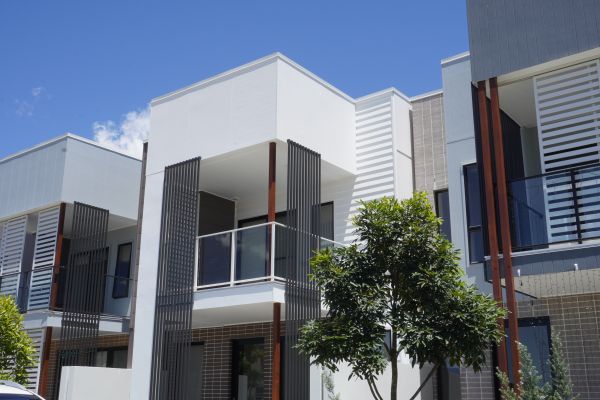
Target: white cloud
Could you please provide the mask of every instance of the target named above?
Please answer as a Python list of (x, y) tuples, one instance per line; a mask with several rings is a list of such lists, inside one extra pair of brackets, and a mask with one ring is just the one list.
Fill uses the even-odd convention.
[(102, 122), (94, 122), (93, 126), (94, 140), (103, 145), (120, 152), (133, 156), (141, 158), (143, 149), (143, 141), (147, 139), (150, 128), (150, 110), (147, 106), (145, 109), (129, 112), (125, 114), (119, 124), (117, 124), (111, 120)]
[(19, 99), (14, 100), (16, 107), (15, 113), (20, 117), (32, 117), (34, 114), (34, 110), (38, 105), (42, 104), (44, 100), (52, 99), (45, 88), (41, 86), (32, 88), (30, 93), (31, 97), (27, 96), (27, 100)]
[(37, 87), (33, 88), (32, 87), (31, 94), (34, 98), (38, 98), (40, 96), (45, 94), (46, 93), (46, 89), (45, 88), (40, 86), (41, 87)]
[(30, 103), (28, 101), (16, 99), (15, 101), (16, 109), (16, 114), (20, 117), (29, 117), (33, 116), (34, 106)]

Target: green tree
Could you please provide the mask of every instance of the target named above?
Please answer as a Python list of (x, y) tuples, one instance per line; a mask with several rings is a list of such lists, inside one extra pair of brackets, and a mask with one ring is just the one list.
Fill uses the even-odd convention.
[(573, 390), (573, 385), (570, 378), (569, 371), (569, 367), (564, 357), (564, 353), (562, 341), (559, 334), (553, 331), (552, 336), (552, 354), (549, 362), (552, 373), (552, 388), (548, 398), (550, 400), (576, 400), (579, 396), (574, 395)]
[(552, 385), (542, 383), (543, 379), (534, 364), (530, 354), (525, 346), (519, 343), (521, 359), (521, 381), (519, 385), (519, 396), (516, 392), (510, 385), (508, 377), (498, 369), (497, 374), (501, 387), (500, 391), (502, 400), (538, 400), (542, 399), (551, 400), (575, 400), (579, 397), (573, 394), (573, 386), (568, 373), (569, 366), (564, 359), (562, 344), (560, 337), (557, 333), (552, 333), (552, 354), (548, 362), (551, 368), (552, 374)]
[(35, 365), (35, 350), (33, 347), (31, 338), (27, 335), (23, 329), (23, 319), (13, 298), (8, 296), (0, 296), (0, 380), (10, 380), (25, 385), (28, 383), (27, 368)]
[[(336, 372), (339, 362), (347, 362), (353, 370), (349, 378), (355, 377), (367, 381), (374, 399), (383, 399), (377, 384), (377, 378), (390, 362), (392, 379), (389, 389), (391, 400), (397, 400), (398, 378), (397, 362), (402, 351), (409, 356), (413, 365), (433, 364), (432, 370), (412, 398), (416, 396), (440, 365), (446, 361), (479, 370), (486, 360), (486, 351), (503, 337), (496, 322), (506, 314), (489, 296), (482, 295), (464, 281), (457, 252), (440, 232), (441, 220), (436, 217), (424, 193), (416, 193), (412, 198), (401, 201), (388, 197), (363, 203), (353, 222), (356, 228), (357, 240), (351, 246), (319, 251), (313, 259), (311, 277), (320, 289), (328, 312), (327, 318), (309, 322), (302, 328), (298, 348), (317, 364)], [(391, 331), (391, 341), (384, 345), (388, 358), (384, 357), (381, 348), (386, 329)]]
[(519, 343), (519, 352), (521, 360), (521, 376), (520, 389), (521, 393), (520, 400), (537, 400), (544, 399), (548, 396), (549, 389), (548, 385), (543, 383), (543, 379), (540, 373), (535, 366), (528, 350), (523, 344)]

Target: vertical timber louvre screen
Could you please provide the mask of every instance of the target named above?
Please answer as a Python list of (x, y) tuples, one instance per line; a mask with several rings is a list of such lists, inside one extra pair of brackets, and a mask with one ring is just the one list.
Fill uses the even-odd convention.
[(184, 399), (187, 395), (187, 377), (189, 365), (189, 354), (191, 350), (191, 320), (192, 316), (195, 258), (195, 240), (197, 233), (200, 157), (164, 168), (164, 177), (159, 259), (158, 266), (154, 329), (150, 396), (151, 400)]
[(285, 337), (285, 376), (284, 399), (289, 400), (308, 400), (310, 396), (310, 360), (299, 353), (295, 347), (298, 341), (298, 331), (307, 320), (320, 318), (320, 294), (315, 284), (309, 281), (309, 261), (314, 251), (318, 250), (320, 241), (321, 175), (321, 162), (319, 154), (292, 141), (288, 141), (287, 202), (287, 244), (288, 262), (286, 268), (285, 317), (286, 328)]
[(104, 286), (108, 256), (106, 239), (107, 235), (109, 214), (108, 210), (81, 203), (75, 202), (73, 206), (73, 214), (70, 251), (66, 271), (62, 320), (55, 390), (55, 398), (57, 398), (60, 379), (60, 369), (64, 366), (94, 366), (98, 343), (100, 316), (103, 308), (104, 292)]

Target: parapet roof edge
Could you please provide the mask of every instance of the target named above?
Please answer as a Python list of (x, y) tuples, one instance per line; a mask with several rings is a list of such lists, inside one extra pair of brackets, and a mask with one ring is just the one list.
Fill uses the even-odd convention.
[(55, 137), (43, 142), (17, 152), (0, 159), (0, 164), (6, 162), (37, 150), (50, 145), (70, 138), (71, 139), (79, 141), (88, 145), (91, 145), (101, 149), (107, 151), (117, 154), (124, 157), (132, 159), (137, 161), (141, 161), (141, 159), (118, 151), (101, 144), (92, 140), (85, 138), (81, 136), (70, 133), (66, 133), (59, 136)]
[(266, 56), (234, 68), (200, 81), (152, 99), (151, 105), (159, 104), (172, 98), (177, 97), (222, 81), (229, 78), (248, 72), (269, 64), (278, 60), (282, 61), (344, 99), (350, 102), (354, 103), (355, 101), (352, 97), (329, 83), (279, 52), (276, 52)]
[(427, 92), (411, 97), (410, 100), (412, 102), (422, 100), (426, 98), (436, 96), (444, 93), (442, 89), (438, 89), (431, 91)]
[(363, 102), (369, 100), (382, 96), (391, 95), (396, 95), (400, 97), (407, 102), (410, 102), (410, 98), (406, 95), (394, 87), (390, 87), (385, 89), (384, 89), (355, 99), (355, 103)]
[(440, 64), (441, 64), (442, 67), (456, 63), (470, 58), (470, 52), (466, 51), (441, 60)]

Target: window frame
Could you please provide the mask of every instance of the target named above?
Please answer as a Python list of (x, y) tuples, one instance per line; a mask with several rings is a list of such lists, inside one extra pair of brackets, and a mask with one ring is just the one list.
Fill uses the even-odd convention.
[[(448, 214), (450, 214), (450, 205), (449, 192), (449, 188), (434, 190), (433, 195), (434, 199), (434, 203), (435, 213), (438, 218), (442, 218), (448, 225), (449, 230), (448, 235), (445, 235), (448, 240), (452, 242), (451, 221), (451, 217), (452, 216), (448, 215), (447, 220), (440, 215), (439, 201), (438, 196), (442, 193), (446, 193), (448, 200)], [(440, 226), (440, 232), (444, 233), (441, 228)]]
[(125, 346), (115, 346), (113, 347), (109, 347), (99, 348), (97, 349), (97, 353), (103, 352), (107, 352), (106, 365), (104, 368), (122, 368), (120, 367), (116, 367), (111, 364), (114, 364), (114, 355), (116, 351), (123, 351), (127, 352), (129, 347)]
[(231, 341), (231, 372), (230, 370), (231, 378), (231, 391), (232, 397), (237, 397), (238, 389), (239, 391), (237, 376), (240, 358), (239, 357), (239, 347), (245, 345), (262, 345), (264, 353), (261, 367), (263, 376), (263, 391), (266, 393), (269, 389), (264, 384), (264, 379), (266, 375), (266, 371), (265, 364), (267, 355), (266, 338), (264, 337), (253, 337), (251, 338), (233, 338)]
[[(118, 244), (113, 278), (112, 299), (120, 299), (129, 297), (130, 282), (129, 282), (131, 275), (131, 266), (133, 255), (133, 241)], [(117, 269), (119, 261), (119, 255), (122, 247), (130, 245), (129, 263), (128, 272), (127, 276), (117, 275)], [(125, 286), (124, 293), (117, 293), (117, 280), (125, 280)]]
[[(485, 262), (485, 245), (484, 222), (483, 196), (481, 190), (481, 179), (478, 162), (471, 162), (471, 163), (462, 164), (464, 199), (465, 223), (467, 234), (467, 254), (469, 264), (479, 264)], [(477, 183), (480, 201), (479, 208), (480, 218), (480, 224), (471, 224), (470, 217), (470, 204), (468, 172), (469, 168), (473, 168), (477, 171), (478, 177)], [(479, 232), (481, 239), (481, 259), (472, 259), (472, 249), (476, 246), (473, 246), (471, 236), (472, 232)]]

